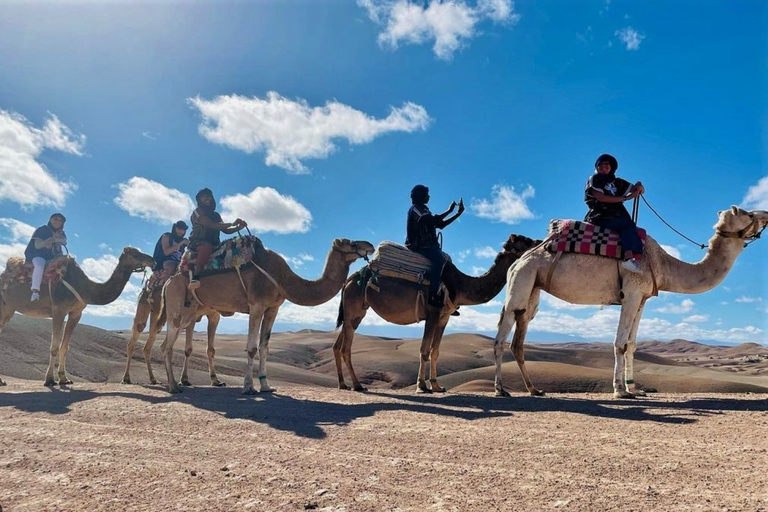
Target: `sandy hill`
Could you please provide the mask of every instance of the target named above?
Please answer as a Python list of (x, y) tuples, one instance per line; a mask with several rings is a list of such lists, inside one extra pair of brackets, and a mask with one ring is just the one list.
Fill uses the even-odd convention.
[[(635, 363), (636, 379), (641, 386), (665, 392), (768, 392), (768, 348), (762, 345), (714, 346), (683, 340), (668, 342), (647, 341), (639, 343)], [(550, 392), (612, 392), (613, 349), (609, 343), (559, 343), (555, 344), (531, 344), (526, 347), (526, 359), (531, 377), (540, 389)], [(334, 387), (338, 384), (332, 348), (337, 333), (304, 329), (296, 332), (275, 333), (271, 338), (268, 371), (271, 382)], [(413, 386), (418, 367), (419, 339), (397, 339), (357, 334), (353, 345), (353, 362), (359, 378), (365, 385), (376, 388), (401, 388)], [(463, 333), (446, 335), (442, 343), (438, 371), (441, 384), (454, 390), (493, 392), (493, 340), (487, 336)], [(130, 331), (108, 331), (81, 324), (75, 332), (68, 356), (68, 370), (74, 381), (120, 382), (125, 366), (125, 349)], [(0, 376), (42, 381), (46, 370), (50, 343), (50, 321), (16, 315), (0, 336)], [(220, 379), (235, 387), (241, 385), (245, 361), (246, 336), (221, 334), (216, 339), (216, 367)], [(208, 385), (205, 333), (195, 332), (190, 378), (195, 385)], [(507, 350), (504, 357), (503, 371), (505, 387), (513, 391), (525, 391), (511, 352)], [(134, 382), (147, 383), (148, 377), (140, 349), (131, 364), (131, 375)], [(165, 373), (160, 360), (161, 334), (153, 351), (153, 369), (158, 379), (165, 380)], [(183, 337), (177, 341), (174, 362), (179, 376), (182, 361)]]

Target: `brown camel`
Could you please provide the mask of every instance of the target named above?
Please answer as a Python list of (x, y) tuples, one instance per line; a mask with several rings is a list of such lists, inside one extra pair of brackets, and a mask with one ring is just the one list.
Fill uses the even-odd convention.
[[(343, 289), (337, 325), (341, 330), (333, 347), (340, 389), (349, 389), (344, 380), (342, 366), (343, 359), (351, 376), (354, 390), (359, 391), (365, 390), (356, 377), (351, 360), (351, 350), (354, 334), (364, 317), (369, 306), (382, 318), (395, 324), (406, 325), (425, 320), (424, 332), (420, 351), (420, 360), (416, 392), (444, 392), (445, 388), (438, 385), (436, 365), (443, 334), (452, 313), (461, 305), (474, 305), (488, 302), (503, 289), (507, 270), (523, 253), (540, 242), (520, 235), (510, 235), (489, 270), (480, 277), (472, 277), (464, 274), (448, 261), (441, 276), (452, 299), (441, 309), (423, 305), (426, 287), (397, 279), (378, 276), (376, 284), (379, 290), (370, 289), (366, 294), (366, 284), (360, 284), (361, 270), (349, 277)], [(425, 383), (426, 361), (430, 360), (430, 387)]]
[(693, 264), (679, 261), (668, 254), (649, 236), (640, 263), (641, 273), (632, 273), (626, 270), (613, 259), (595, 255), (566, 253), (562, 255), (554, 270), (550, 270), (555, 254), (548, 252), (543, 246), (529, 252), (509, 271), (507, 293), (494, 346), (496, 367), (495, 388), (497, 396), (509, 396), (502, 386), (501, 369), (503, 346), (512, 328), (516, 325), (511, 347), (530, 395), (543, 395), (532, 383), (525, 368), (523, 347), (528, 325), (538, 310), (540, 289), (570, 303), (600, 305), (621, 304), (621, 310), (618, 328), (614, 343), (615, 366), (613, 384), (615, 397), (630, 398), (645, 393), (636, 389), (633, 376), (633, 359), (636, 348), (636, 335), (645, 302), (658, 290), (689, 294), (700, 293), (711, 289), (723, 280), (745, 247), (745, 240), (757, 238), (768, 223), (768, 211), (748, 211), (735, 207), (720, 212), (715, 234), (710, 240), (707, 253), (701, 261)]
[[(257, 350), (259, 355), (259, 379), (261, 392), (275, 391), (268, 384), (266, 372), (266, 361), (271, 330), (280, 307), (285, 300), (304, 306), (319, 305), (333, 298), (343, 286), (352, 263), (360, 258), (366, 258), (375, 251), (370, 242), (335, 239), (328, 255), (321, 278), (310, 282), (295, 274), (280, 255), (261, 246), (257, 246), (252, 261), (242, 267), (239, 274), (233, 271), (200, 277), (201, 286), (196, 291), (197, 296), (204, 305), (222, 313), (242, 312), (249, 315), (247, 351), (248, 356), (242, 394), (256, 394), (253, 384), (253, 363)], [(187, 296), (188, 276), (179, 273), (169, 279), (163, 290), (163, 298), (168, 317), (166, 338), (162, 345), (168, 380), (169, 393), (182, 391), (174, 379), (171, 361), (173, 346), (181, 328), (190, 324), (196, 317), (199, 305), (193, 298), (191, 302)]]
[(70, 262), (63, 277), (64, 281), (70, 285), (71, 289), (61, 282), (54, 286), (49, 294), (43, 286), (40, 301), (30, 302), (30, 284), (26, 282), (12, 282), (0, 292), (0, 333), (16, 311), (27, 316), (42, 318), (52, 318), (52, 333), (49, 363), (44, 384), (48, 386), (54, 385), (54, 370), (58, 355), (58, 384), (63, 385), (73, 383), (66, 374), (66, 357), (71, 336), (81, 317), (83, 311), (88, 304), (105, 305), (117, 299), (126, 285), (132, 273), (154, 266), (153, 257), (127, 246), (121, 254), (117, 265), (110, 278), (104, 284), (91, 281), (74, 261)]
[[(143, 351), (149, 377), (151, 384), (159, 384), (152, 371), (151, 360), (151, 351), (156, 339), (157, 334), (161, 331), (166, 321), (165, 309), (161, 307), (162, 295), (162, 285), (158, 284), (148, 292), (146, 286), (141, 292), (138, 299), (136, 312), (132, 324), (132, 335), (127, 347), (127, 355), (126, 366), (122, 381), (125, 384), (131, 384), (130, 373), (130, 365), (139, 337), (148, 323), (151, 327)], [(219, 380), (215, 372), (214, 359), (215, 352), (214, 341), (216, 331), (221, 315), (218, 311), (205, 307), (198, 307), (197, 322), (204, 316), (208, 318), (207, 335), (207, 353), (211, 386), (225, 386), (223, 382)], [(185, 328), (186, 337), (185, 358), (180, 383), (186, 386), (192, 385), (188, 378), (188, 365), (192, 350), (192, 342), (194, 327), (194, 323)]]

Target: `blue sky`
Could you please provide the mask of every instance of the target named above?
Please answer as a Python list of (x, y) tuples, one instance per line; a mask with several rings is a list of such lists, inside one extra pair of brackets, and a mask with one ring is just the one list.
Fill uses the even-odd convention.
[[(609, 151), (619, 159), (619, 176), (646, 184), (646, 198), (671, 224), (703, 244), (712, 236), (718, 210), (734, 205), (768, 210), (767, 136), (768, 4), (762, 2), (458, 0), (448, 1), (367, 0), (80, 2), (3, 1), (0, 20), (0, 261), (21, 253), (32, 230), (56, 210), (66, 213), (70, 250), (94, 280), (107, 278), (122, 247), (131, 245), (150, 253), (158, 237), (178, 218), (188, 219), (196, 190), (212, 187), (225, 220), (243, 216), (268, 247), (284, 255), (296, 271), (309, 279), (319, 276), (333, 238), (403, 241), (410, 188), (418, 182), (430, 186), (434, 212), (463, 197), (468, 211), (444, 232), (444, 248), (464, 272), (478, 274), (486, 269), (510, 232), (543, 238), (550, 218), (583, 218), (583, 187), (598, 154)], [(701, 295), (663, 294), (647, 303), (639, 339), (686, 339), (720, 343), (766, 342), (768, 329), (767, 241), (759, 240), (742, 254), (722, 285)], [(546, 296), (528, 335), (529, 341), (612, 340), (619, 308), (573, 307)], [(277, 319), (276, 330), (332, 329), (339, 298), (313, 309), (286, 304)], [(113, 305), (87, 308), (82, 322), (111, 329), (129, 328), (140, 283), (137, 278)], [(673, 255), (690, 262), (703, 258), (703, 251), (671, 232), (644, 207), (639, 222)], [(447, 330), (494, 334), (503, 295), (483, 307), (464, 308)], [(422, 326), (390, 326), (370, 312), (359, 331), (394, 336), (419, 336)], [(246, 332), (247, 320), (238, 316), (222, 321), (222, 332)]]

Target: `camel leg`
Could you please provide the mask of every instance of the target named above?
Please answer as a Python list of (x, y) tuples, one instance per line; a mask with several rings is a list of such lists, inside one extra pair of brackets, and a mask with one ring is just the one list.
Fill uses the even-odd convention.
[(515, 330), (510, 348), (516, 360), (527, 390), (533, 396), (543, 396), (546, 394), (533, 385), (526, 368), (524, 356), (524, 344), (527, 333), (528, 326), (535, 316), (538, 310), (540, 291), (538, 288), (533, 290), (527, 309), (523, 312), (516, 314), (516, 325)]
[(193, 350), (193, 339), (195, 322), (194, 320), (185, 327), (185, 343), (184, 360), (179, 384), (190, 388), (192, 385), (188, 377), (188, 369), (189, 363)]
[(268, 346), (271, 335), (271, 330), (276, 319), (279, 307), (269, 307), (265, 312), (263, 318), (260, 331), (259, 356), (259, 370), (260, 392), (274, 392), (276, 389), (269, 386), (267, 379), (266, 368), (266, 362), (269, 350)]
[(636, 387), (634, 379), (634, 367), (633, 369), (634, 356), (637, 346), (636, 337), (640, 321), (645, 304), (645, 300), (643, 300), (633, 323), (631, 331), (629, 336), (627, 350), (625, 353), (625, 383), (629, 392), (637, 396), (646, 396), (645, 391), (639, 390)]
[(246, 348), (247, 354), (247, 361), (244, 378), (242, 394), (250, 395), (258, 393), (253, 386), (253, 363), (258, 350), (257, 340), (259, 328), (266, 309), (262, 303), (250, 304), (249, 319), (249, 324), (248, 339)]
[(181, 392), (183, 388), (178, 385), (173, 374), (172, 363), (173, 347), (179, 334), (181, 327), (181, 323), (180, 318), (169, 319), (165, 339), (161, 347), (164, 362), (167, 374), (167, 384), (169, 393), (177, 393)]
[(357, 317), (352, 322), (351, 328), (345, 336), (345, 343), (342, 349), (342, 354), (343, 358), (351, 377), (353, 385), (353, 389), (356, 391), (363, 392), (368, 390), (359, 381), (352, 365), (351, 356), (351, 351), (354, 333), (359, 326), (363, 318), (364, 317)]
[(495, 396), (501, 396), (508, 397), (511, 395), (503, 388), (502, 379), (502, 361), (504, 349), (504, 344), (507, 340), (511, 331), (515, 324), (515, 312), (509, 311), (503, 306), (500, 316), (497, 333), (494, 342), (495, 374)]
[[(15, 312), (9, 308), (7, 304), (2, 303), (2, 301), (0, 298), (0, 335), (2, 331), (14, 314)], [(4, 386), (7, 385), (5, 381), (0, 378), (0, 386)]]
[(130, 366), (132, 358), (134, 354), (138, 339), (146, 326), (147, 320), (150, 314), (150, 308), (148, 303), (140, 298), (137, 307), (133, 322), (131, 337), (127, 346), (126, 351), (127, 358), (125, 370), (122, 379), (122, 384), (131, 384), (130, 373)]
[(354, 330), (348, 327), (347, 320), (345, 320), (341, 327), (340, 331), (333, 346), (333, 352), (337, 371), (338, 381), (338, 388), (341, 390), (350, 390), (344, 379), (342, 367), (342, 351), (347, 343), (351, 343), (351, 339), (354, 335)]
[(45, 386), (51, 386), (55, 385), (54, 374), (54, 370), (59, 353), (63, 333), (64, 313), (56, 308), (53, 308), (52, 317), (52, 330), (49, 363), (44, 383)]
[(73, 383), (68, 377), (66, 373), (66, 361), (70, 340), (75, 328), (79, 322), (82, 314), (82, 310), (69, 313), (68, 318), (64, 330), (61, 347), (59, 353), (59, 370), (58, 368), (59, 385), (68, 385)]
[(625, 355), (628, 349), (628, 342), (633, 325), (640, 309), (642, 298), (639, 294), (625, 291), (625, 296), (622, 304), (618, 328), (614, 343), (614, 352), (615, 362), (613, 383), (614, 391), (614, 396), (618, 398), (633, 398), (636, 396), (630, 392), (626, 386), (625, 381)]
[(437, 327), (433, 336), (432, 345), (430, 351), (430, 387), (432, 392), (444, 393), (446, 389), (440, 386), (437, 381), (437, 362), (439, 355), (439, 350), (444, 331), (447, 325), (448, 318), (446, 318), (444, 322), (441, 320), (440, 325)]
[(429, 359), (432, 345), (432, 341), (438, 328), (439, 313), (432, 312), (428, 312), (425, 322), (425, 327), (420, 350), (420, 357), (417, 384), (416, 389), (417, 393), (430, 393), (433, 391), (427, 385), (425, 380), (426, 370), (426, 364)]
[(212, 386), (219, 387), (227, 385), (219, 380), (216, 374), (214, 362), (215, 350), (214, 345), (216, 332), (221, 316), (218, 312), (212, 312), (207, 315), (208, 322), (207, 331), (207, 353), (209, 370), (209, 374)]

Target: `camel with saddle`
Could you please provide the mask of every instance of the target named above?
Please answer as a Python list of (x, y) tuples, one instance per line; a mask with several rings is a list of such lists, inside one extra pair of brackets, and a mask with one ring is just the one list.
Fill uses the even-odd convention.
[[(540, 242), (520, 235), (510, 235), (487, 272), (477, 278), (462, 273), (450, 260), (445, 264), (442, 275), (442, 289), (443, 305), (439, 308), (432, 306), (427, 300), (429, 284), (427, 278), (430, 262), (421, 255), (393, 242), (382, 242), (368, 265), (351, 276), (343, 288), (337, 324), (341, 329), (333, 348), (340, 389), (349, 389), (344, 380), (342, 366), (343, 359), (351, 378), (354, 391), (364, 391), (352, 367), (351, 352), (354, 334), (370, 307), (382, 318), (392, 323), (404, 325), (425, 321), (424, 331), (420, 351), (420, 361), (417, 382), (417, 392), (444, 392), (445, 388), (439, 385), (437, 379), (437, 363), (441, 340), (451, 315), (462, 305), (473, 305), (487, 303), (503, 289), (507, 270), (523, 253)], [(430, 362), (430, 387), (426, 382), (426, 361)]]
[(120, 255), (118, 263), (109, 279), (102, 284), (90, 280), (72, 257), (64, 256), (48, 262), (39, 301), (30, 302), (32, 265), (25, 263), (24, 258), (9, 257), (5, 270), (0, 278), (0, 332), (17, 311), (26, 316), (52, 319), (52, 332), (49, 363), (44, 382), (46, 386), (54, 385), (54, 370), (58, 359), (58, 384), (64, 385), (73, 383), (66, 374), (66, 358), (72, 334), (80, 319), (84, 309), (89, 305), (106, 305), (116, 300), (124, 289), (132, 273), (154, 266), (153, 257), (127, 246)]
[(189, 276), (182, 261), (181, 271), (169, 279), (163, 289), (163, 299), (167, 320), (167, 330), (162, 350), (168, 378), (168, 392), (175, 393), (181, 391), (173, 376), (172, 361), (173, 347), (180, 329), (194, 323), (202, 306), (224, 314), (243, 313), (249, 315), (246, 368), (242, 393), (247, 394), (257, 393), (253, 383), (254, 357), (259, 354), (258, 376), (260, 392), (274, 391), (267, 380), (266, 367), (269, 337), (279, 309), (285, 300), (304, 306), (315, 306), (331, 300), (345, 283), (351, 264), (361, 258), (366, 258), (375, 251), (370, 242), (335, 239), (328, 254), (321, 278), (309, 281), (294, 273), (286, 261), (279, 254), (264, 247), (258, 237), (237, 237), (223, 244), (223, 252), (215, 253), (206, 270), (199, 274), (199, 288), (188, 290)]
[[(683, 262), (667, 254), (652, 237), (647, 236), (639, 273), (631, 272), (619, 264), (620, 260), (594, 254), (587, 254), (549, 249), (570, 245), (574, 247), (606, 245), (604, 240), (596, 244), (594, 238), (579, 241), (569, 240), (564, 241), (550, 240), (527, 253), (508, 271), (506, 296), (494, 345), (496, 395), (509, 396), (502, 384), (502, 364), (503, 344), (515, 326), (511, 347), (528, 391), (532, 395), (543, 395), (532, 383), (525, 366), (523, 347), (528, 326), (538, 312), (539, 296), (542, 290), (573, 304), (600, 305), (621, 305), (618, 329), (613, 343), (615, 359), (613, 385), (615, 397), (628, 398), (645, 394), (635, 386), (633, 364), (638, 327), (646, 300), (662, 291), (690, 294), (700, 293), (710, 290), (723, 280), (749, 242), (759, 237), (768, 222), (768, 211), (748, 211), (734, 206), (719, 213), (704, 259), (696, 263)], [(614, 253), (621, 255), (621, 248)]]

